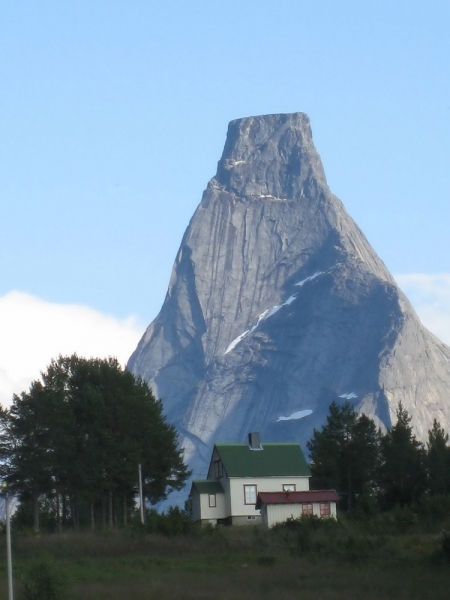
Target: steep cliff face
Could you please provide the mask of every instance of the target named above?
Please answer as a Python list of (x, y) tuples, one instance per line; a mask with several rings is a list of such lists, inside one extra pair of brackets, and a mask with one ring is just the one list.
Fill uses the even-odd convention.
[(147, 330), (129, 362), (128, 369), (148, 380), (163, 402), (168, 419), (178, 427), (187, 458), (196, 475), (204, 476), (214, 441), (243, 441), (248, 431), (259, 430), (264, 441), (299, 441), (304, 447), (314, 428), (323, 425), (331, 400), (348, 399), (358, 408), (388, 428), (400, 399), (411, 415), (416, 434), (423, 440), (435, 417), (450, 430), (450, 349), (434, 337), (420, 323), (408, 301), (339, 200), (329, 190), (319, 156), (314, 148), (308, 117), (301, 113), (243, 118), (230, 123), (223, 155), (183, 238), (162, 310)]

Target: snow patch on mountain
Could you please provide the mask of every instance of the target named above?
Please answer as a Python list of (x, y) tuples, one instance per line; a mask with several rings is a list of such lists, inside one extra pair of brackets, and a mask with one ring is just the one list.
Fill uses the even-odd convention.
[(259, 316), (256, 324), (250, 329), (249, 333), (251, 333), (256, 330), (259, 325), (263, 319), (264, 320), (266, 318), (269, 312), (269, 308), (259, 315)]
[[(270, 309), (265, 310), (258, 318), (257, 323), (234, 339), (228, 346), (224, 353), (224, 355), (228, 354), (231, 351), (248, 335), (254, 332), (262, 321), (269, 318), (275, 314), (283, 307), (289, 305), (297, 298), (298, 294), (293, 294), (283, 303), (279, 305), (274, 306)], [(325, 271), (319, 271), (314, 274), (295, 284), (295, 286), (302, 287), (305, 283), (313, 280), (319, 276), (325, 273)]]
[(292, 413), (290, 416), (282, 416), (278, 417), (277, 422), (282, 421), (294, 420), (298, 420), (310, 415), (314, 412), (313, 411), (309, 409), (305, 409), (307, 410), (303, 410)]
[(284, 305), (277, 305), (270, 309), (269, 311), (265, 318), (266, 319), (270, 318), (272, 316), (278, 312), (282, 307)]
[(261, 322), (269, 318), (275, 314), (284, 306), (290, 305), (296, 298), (298, 294), (294, 294), (287, 299), (283, 304), (276, 305), (270, 309), (265, 310), (264, 312), (260, 314), (256, 323), (256, 324), (234, 339), (229, 345), (223, 354), (225, 355), (231, 351), (249, 334), (253, 333), (258, 327)]
[(319, 276), (325, 273), (324, 271), (319, 271), (308, 277), (300, 281), (293, 285), (300, 287), (304, 285), (306, 283), (313, 280)]
[(232, 350), (233, 350), (236, 345), (243, 339), (245, 338), (250, 331), (251, 330), (247, 330), (232, 341), (229, 345), (224, 353), (224, 355), (228, 353)]

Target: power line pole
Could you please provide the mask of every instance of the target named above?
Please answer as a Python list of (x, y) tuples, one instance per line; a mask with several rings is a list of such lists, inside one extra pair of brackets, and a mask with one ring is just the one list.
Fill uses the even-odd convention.
[(139, 471), (139, 488), (140, 504), (140, 508), (141, 522), (143, 526), (144, 524), (144, 503), (143, 496), (142, 475), (142, 471), (141, 464), (138, 465)]
[(7, 554), (7, 564), (8, 586), (8, 600), (13, 600), (13, 589), (12, 566), (11, 537), (10, 514), (10, 500), (7, 485), (6, 483), (2, 483), (2, 489), (5, 494), (5, 502), (6, 524), (6, 532)]

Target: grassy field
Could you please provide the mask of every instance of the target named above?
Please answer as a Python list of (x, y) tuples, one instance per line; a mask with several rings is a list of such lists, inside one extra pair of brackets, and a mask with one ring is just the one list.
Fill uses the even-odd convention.
[[(257, 527), (220, 529), (171, 537), (119, 530), (105, 533), (71, 533), (34, 536), (16, 535), (13, 539), (14, 570), (16, 599), (20, 599), (23, 580), (32, 565), (38, 562), (50, 565), (67, 583), (69, 596), (72, 600), (158, 599), (253, 600), (257, 597), (281, 600), (302, 599), (308, 600), (371, 599), (448, 599), (450, 586), (450, 564), (441, 553), (440, 534), (417, 531), (393, 535), (361, 532), (361, 528), (345, 522), (336, 526), (288, 528), (265, 533)], [(5, 539), (3, 535), (0, 556), (0, 600), (7, 597)]]

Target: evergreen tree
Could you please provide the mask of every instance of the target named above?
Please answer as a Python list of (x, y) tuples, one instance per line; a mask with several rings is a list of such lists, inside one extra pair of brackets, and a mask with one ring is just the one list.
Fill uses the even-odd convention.
[(379, 463), (380, 436), (373, 421), (364, 415), (358, 415), (349, 402), (339, 405), (334, 400), (330, 405), (326, 423), (320, 431), (314, 430), (312, 438), (307, 443), (312, 462), (311, 466), (314, 488), (334, 488), (340, 493), (346, 496), (348, 508), (354, 507), (357, 500), (363, 493), (374, 489)]
[(188, 475), (178, 446), (176, 430), (164, 420), (161, 402), (155, 399), (148, 385), (122, 369), (116, 360), (84, 359), (74, 355), (53, 360), (41, 380), (33, 383), (29, 392), (14, 397), (10, 411), (0, 414), (0, 452), (2, 452), (4, 476), (24, 502), (33, 501), (35, 531), (39, 529), (39, 499), (56, 499), (56, 520), (67, 520), (69, 513), (75, 528), (79, 527), (82, 516), (86, 522), (86, 512), (93, 528), (97, 517), (112, 526), (120, 513), (125, 521), (128, 508), (137, 491), (138, 464), (141, 464), (144, 477), (144, 495), (151, 503), (163, 499), (171, 489), (181, 489)]
[(397, 505), (406, 506), (417, 504), (426, 487), (425, 453), (422, 445), (414, 436), (410, 424), (411, 418), (400, 401), (396, 414), (398, 422), (382, 437), (381, 448), (382, 463), (380, 471), (380, 488), (382, 501), (385, 508), (391, 508)]
[(450, 453), (449, 436), (438, 423), (435, 418), (432, 428), (428, 433), (428, 437), (426, 459), (426, 463), (428, 479), (428, 490), (432, 495), (445, 494), (450, 493)]
[(35, 532), (39, 532), (39, 497), (43, 494), (51, 493), (52, 487), (52, 465), (51, 430), (49, 415), (51, 409), (45, 389), (39, 381), (34, 381), (28, 393), (23, 392), (20, 396), (14, 394), (12, 406), (10, 410), (8, 427), (6, 431), (10, 437), (9, 452), (7, 458), (8, 470), (6, 478), (13, 490), (19, 492), (21, 499), (31, 501), (33, 508), (33, 527)]

